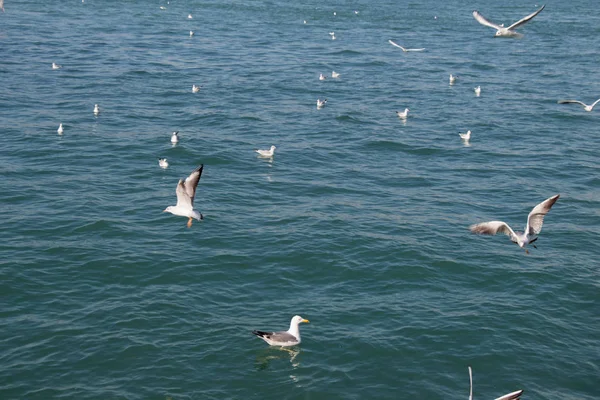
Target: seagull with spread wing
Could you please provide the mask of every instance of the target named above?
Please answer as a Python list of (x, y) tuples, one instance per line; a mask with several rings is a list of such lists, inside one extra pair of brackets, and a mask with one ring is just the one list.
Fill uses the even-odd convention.
[(203, 164), (202, 164), (194, 170), (184, 181), (180, 179), (176, 188), (177, 202), (176, 206), (169, 206), (162, 212), (169, 212), (175, 215), (188, 217), (189, 219), (187, 224), (188, 228), (192, 226), (193, 218), (199, 221), (203, 219), (202, 213), (194, 209), (193, 204), (196, 192), (196, 189), (200, 179), (203, 169)]
[[(494, 400), (519, 400), (523, 392), (523, 390), (518, 390), (513, 392), (512, 392), (497, 398)], [(470, 366), (468, 366), (470, 381), (470, 391), (469, 400), (473, 400), (473, 385), (472, 374), (472, 370)]]
[[(532, 243), (538, 239), (537, 235), (541, 232), (544, 218), (554, 204), (558, 199), (560, 195), (558, 194), (549, 198), (535, 206), (528, 216), (526, 227), (524, 232), (516, 232), (506, 223), (502, 221), (491, 221), (477, 224), (470, 226), (471, 232), (478, 234), (491, 235), (495, 235), (499, 233), (503, 233), (510, 237), (511, 241), (517, 244), (522, 248), (529, 244), (536, 248)], [(527, 254), (529, 250), (525, 250)]]
[(559, 99), (558, 104), (565, 104), (572, 103), (579, 104), (583, 107), (585, 111), (590, 112), (592, 111), (596, 104), (600, 102), (600, 99), (599, 99), (590, 105), (588, 105), (580, 101), (576, 100), (560, 100)]
[(473, 12), (473, 16), (480, 24), (496, 29), (495, 37), (515, 37), (519, 38), (524, 36), (514, 30), (532, 19), (542, 11), (546, 7), (543, 5), (540, 9), (527, 16), (507, 27), (504, 27), (504, 24), (500, 25), (491, 22), (484, 17), (477, 10)]

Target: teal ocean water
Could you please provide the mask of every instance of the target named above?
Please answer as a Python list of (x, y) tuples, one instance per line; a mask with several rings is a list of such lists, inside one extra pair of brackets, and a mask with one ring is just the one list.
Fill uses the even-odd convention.
[[(511, 24), (542, 5), (511, 0), (500, 2), (290, 1), (74, 1), (7, 0), (0, 16), (0, 220), (0, 399), (468, 399), (468, 365), (474, 369), (474, 399), (490, 399), (523, 388), (523, 399), (600, 399), (600, 108), (586, 113), (580, 106), (556, 104), (559, 99), (574, 98), (590, 103), (600, 97), (600, 13), (594, 1), (550, 2), (534, 20), (520, 28), (523, 39), (495, 39), (493, 30), (473, 20), (474, 8), (496, 23)], [(562, 196), (547, 216), (540, 238), (528, 256), (505, 236), (485, 237), (469, 233), (471, 223), (500, 219), (521, 230), (532, 207), (558, 192)], [(206, 218), (187, 229), (186, 219), (161, 212), (176, 201), (175, 185), (201, 163), (205, 165), (195, 204)], [(286, 329), (295, 313), (312, 322), (301, 326), (302, 345), (289, 349), (271, 348), (250, 333), (254, 329)], [(273, 160), (258, 158), (254, 150), (278, 146)], [(387, 39), (426, 51), (404, 53)], [(472, 130), (470, 146), (463, 144), (457, 133)], [(172, 147), (169, 134), (178, 129), (182, 140)], [(162, 170), (157, 158), (166, 156), (171, 166)], [(317, 110), (316, 99), (328, 98), (327, 107)], [(404, 122), (394, 112), (411, 108)], [(459, 77), (453, 86), (447, 82), (451, 73)], [(192, 84), (203, 85), (199, 93), (192, 93)]]

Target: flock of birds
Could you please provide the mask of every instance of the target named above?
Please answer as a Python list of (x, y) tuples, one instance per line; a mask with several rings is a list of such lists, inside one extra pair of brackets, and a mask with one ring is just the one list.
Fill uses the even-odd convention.
[[(515, 244), (524, 249), (528, 244), (536, 248), (533, 243), (537, 240), (542, 228), (544, 218), (559, 198), (559, 193), (545, 200), (534, 207), (528, 215), (524, 232), (515, 232), (505, 221), (491, 221), (480, 223), (470, 226), (470, 232), (487, 235), (506, 234)], [(193, 219), (201, 221), (204, 216), (194, 206), (197, 188), (205, 165), (201, 164), (191, 172), (185, 180), (180, 179), (176, 188), (177, 203), (173, 206), (168, 206), (164, 211), (174, 215), (188, 218), (187, 226), (191, 228)], [(252, 333), (270, 345), (284, 347), (295, 346), (301, 343), (299, 324), (310, 322), (297, 315), (291, 319), (289, 329), (285, 331), (266, 331), (254, 330)], [(477, 11), (473, 11), (472, 16), (481, 24), (496, 29), (495, 37), (519, 38), (524, 36), (514, 30), (530, 21), (545, 9), (545, 5), (537, 10), (507, 27), (502, 24), (499, 25), (490, 21)], [(582, 105), (585, 111), (591, 112), (600, 101), (600, 99), (589, 105), (577, 100), (559, 100), (558, 104), (567, 104), (572, 103)], [(519, 399), (524, 390), (519, 390), (500, 397), (495, 400), (512, 400)], [(273, 158), (276, 146), (272, 145), (268, 150), (256, 150), (259, 157)], [(422, 52), (425, 48), (406, 48), (389, 39), (389, 43), (405, 52)], [(409, 107), (402, 111), (396, 111), (397, 116), (405, 121), (408, 117)], [(176, 145), (179, 141), (179, 131), (171, 133), (171, 144)], [(460, 138), (467, 143), (472, 136), (469, 129), (466, 133), (460, 133)], [(323, 108), (327, 103), (327, 99), (317, 99), (317, 109)], [(166, 169), (169, 165), (166, 158), (159, 158), (159, 166)], [(469, 365), (470, 389), (469, 400), (472, 400), (472, 371)], [(199, 93), (201, 86), (193, 84), (192, 93)], [(95, 104), (93, 112), (96, 117), (100, 112), (99, 104)], [(456, 82), (457, 76), (450, 74), (449, 81), (451, 85)], [(64, 134), (64, 128), (61, 122), (57, 130), (59, 135)], [(482, 87), (478, 86), (474, 90), (476, 96), (480, 96)], [(62, 66), (52, 62), (52, 70), (59, 70)], [(340, 77), (339, 73), (332, 71), (331, 77), (335, 79)], [(328, 78), (321, 73), (318, 79), (323, 81)], [(0, 0), (0, 9), (4, 11), (4, 0)], [(330, 31), (331, 40), (336, 40), (335, 33)], [(187, 19), (192, 19), (193, 15), (189, 14)], [(194, 31), (190, 31), (190, 37), (194, 35)]]

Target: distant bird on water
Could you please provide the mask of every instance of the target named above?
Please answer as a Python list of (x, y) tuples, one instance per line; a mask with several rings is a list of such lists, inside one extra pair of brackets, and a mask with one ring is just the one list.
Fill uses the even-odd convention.
[(187, 227), (190, 228), (192, 225), (193, 218), (199, 221), (203, 219), (202, 213), (194, 209), (193, 205), (197, 186), (203, 170), (203, 164), (202, 164), (194, 170), (184, 181), (180, 179), (176, 188), (177, 202), (176, 206), (169, 206), (162, 212), (168, 212), (178, 216), (188, 217)]
[(179, 139), (178, 135), (179, 131), (174, 131), (172, 134), (171, 139), (171, 143), (175, 144), (178, 143)]
[(201, 86), (197, 85), (194, 84), (192, 88), (192, 92), (194, 93), (198, 93), (200, 90)]
[(325, 106), (327, 102), (327, 99), (322, 100), (318, 99), (317, 102), (317, 108), (319, 109)]
[(262, 157), (273, 157), (274, 153), (274, 151), (276, 148), (276, 146), (272, 145), (269, 150), (254, 150)]
[[(538, 238), (537, 236), (541, 231), (545, 215), (549, 212), (551, 208), (558, 199), (560, 195), (558, 194), (547, 199), (534, 207), (528, 216), (524, 232), (516, 232), (506, 223), (502, 221), (492, 221), (476, 224), (469, 227), (472, 233), (488, 235), (495, 235), (499, 233), (503, 233), (509, 236), (510, 240), (523, 248), (530, 243), (534, 248), (538, 248), (533, 244)], [(529, 252), (525, 250), (527, 254)]]
[(189, 36), (192, 37), (194, 35), (194, 31), (190, 30), (189, 32)]
[(64, 131), (62, 123), (60, 123), (58, 129), (57, 128), (57, 133), (60, 135), (62, 135)]
[(592, 111), (596, 104), (600, 102), (600, 98), (590, 105), (587, 105), (584, 103), (580, 101), (576, 100), (562, 100), (558, 101), (558, 104), (567, 104), (572, 103), (579, 104), (583, 107), (585, 111), (590, 112)]
[(319, 77), (319, 80), (323, 81), (326, 80), (326, 76), (321, 73)]
[(410, 108), (405, 108), (405, 110), (401, 112), (402, 111), (396, 111), (397, 116), (402, 119), (406, 119), (410, 110), (408, 109)]
[(159, 158), (158, 161), (160, 167), (164, 169), (166, 169), (169, 165), (166, 158)]
[(451, 74), (450, 73), (449, 80), (449, 84), (452, 85), (455, 83), (457, 77)]
[(95, 104), (94, 109), (94, 114), (97, 115), (100, 113), (100, 109), (98, 104)]
[(545, 8), (544, 4), (540, 9), (525, 17), (505, 28), (504, 25), (499, 25), (491, 22), (484, 17), (477, 11), (473, 11), (473, 16), (480, 24), (496, 29), (495, 37), (512, 37), (519, 38), (523, 36), (523, 35), (513, 30), (529, 21), (541, 12)]
[(332, 75), (331, 73), (332, 78), (339, 78), (340, 74), (334, 71), (332, 71)]
[(299, 329), (299, 323), (309, 323), (309, 321), (297, 315), (291, 319), (290, 328), (286, 331), (270, 332), (255, 330), (252, 333), (262, 339), (271, 346), (280, 346), (284, 347), (297, 345), (301, 343), (301, 339)]
[(459, 133), (460, 138), (466, 142), (468, 142), (470, 139), (471, 135), (471, 131), (469, 130), (465, 133)]
[(475, 94), (478, 98), (481, 94), (481, 87), (479, 86), (475, 88), (474, 89)]
[[(519, 390), (512, 392), (497, 398), (494, 400), (519, 400), (519, 399), (523, 392), (523, 390)], [(472, 370), (470, 366), (468, 366), (470, 381), (470, 391), (469, 400), (473, 400), (473, 387)]]
[(52, 65), (52, 69), (55, 70), (59, 69), (63, 66), (57, 64), (53, 62)]

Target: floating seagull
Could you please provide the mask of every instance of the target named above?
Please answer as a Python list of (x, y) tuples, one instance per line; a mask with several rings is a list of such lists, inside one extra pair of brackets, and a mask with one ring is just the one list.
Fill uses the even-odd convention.
[(309, 323), (309, 321), (297, 315), (291, 319), (289, 331), (267, 332), (255, 330), (251, 333), (259, 337), (272, 346), (282, 346), (284, 347), (297, 345), (301, 343), (301, 339), (299, 329), (299, 323)]
[(599, 102), (600, 102), (600, 98), (590, 105), (587, 105), (584, 103), (580, 101), (574, 100), (562, 100), (558, 101), (558, 104), (563, 104), (574, 103), (579, 104), (583, 106), (585, 111), (590, 112), (592, 111), (595, 105)]
[(203, 164), (202, 164), (194, 170), (184, 181), (180, 179), (176, 188), (177, 202), (176, 206), (169, 206), (162, 212), (169, 212), (175, 215), (188, 217), (187, 227), (190, 228), (192, 225), (192, 220), (195, 219), (199, 221), (203, 219), (202, 214), (193, 208), (193, 204), (197, 186), (203, 170)]
[(164, 6), (160, 6), (161, 11), (162, 10), (166, 10), (166, 7)]
[(331, 73), (332, 78), (339, 78), (340, 74), (334, 71), (332, 71), (332, 75)]
[(98, 104), (95, 104), (94, 109), (94, 114), (97, 115), (100, 113), (100, 109)]
[(475, 94), (478, 98), (481, 94), (481, 87), (479, 86), (475, 88), (474, 89)]
[(329, 32), (330, 37), (331, 36), (335, 36), (335, 32), (331, 31), (333, 32)]
[(57, 128), (57, 133), (60, 135), (62, 135), (64, 131), (62, 123), (60, 123), (58, 129)]
[[(519, 391), (512, 392), (495, 399), (496, 400), (518, 400), (521, 395), (523, 392), (523, 390), (517, 390)], [(469, 400), (473, 400), (473, 387), (472, 370), (470, 366), (468, 366), (470, 381), (470, 391)]]
[(59, 69), (63, 66), (57, 64), (53, 62), (52, 65), (52, 69), (55, 70)]
[(186, 18), (191, 19), (193, 18), (192, 15), (193, 14), (188, 14), (188, 17)]
[(274, 151), (276, 148), (276, 146), (272, 145), (269, 150), (254, 150), (262, 157), (273, 157), (274, 153)]
[(523, 35), (513, 30), (529, 21), (542, 11), (546, 7), (543, 5), (540, 9), (505, 28), (504, 25), (498, 25), (489, 21), (484, 17), (477, 11), (473, 11), (473, 16), (480, 24), (496, 29), (495, 37), (514, 37), (519, 38), (523, 36)]
[(302, 21), (304, 22), (302, 23), (307, 24), (307, 21), (305, 20)]
[(319, 80), (323, 81), (326, 80), (326, 76), (321, 73), (319, 77)]
[(327, 99), (322, 100), (318, 99), (317, 102), (317, 108), (319, 109), (325, 106), (327, 102)]
[(164, 169), (166, 169), (169, 165), (166, 158), (159, 158), (158, 161), (160, 167)]
[(452, 85), (455, 83), (457, 76), (455, 76), (451, 74), (450, 73), (449, 80), (449, 84)]
[[(477, 224), (470, 226), (470, 231), (477, 234), (492, 235), (499, 233), (503, 233), (510, 237), (511, 241), (519, 245), (522, 249), (528, 244), (532, 244), (533, 248), (537, 248), (533, 243), (538, 239), (537, 235), (541, 232), (544, 216), (549, 212), (551, 208), (558, 199), (560, 195), (558, 194), (550, 198), (535, 206), (528, 216), (526, 226), (524, 232), (514, 232), (509, 225), (502, 221), (491, 221)], [(525, 250), (527, 254), (529, 252)]]
[(406, 119), (408, 115), (409, 110), (410, 112), (409, 108), (404, 108), (406, 109), (402, 112), (400, 111), (396, 111), (397, 116), (402, 119)]
[(469, 130), (465, 133), (459, 133), (460, 138), (466, 142), (468, 142), (470, 139), (471, 135), (471, 131)]
[(171, 139), (171, 143), (175, 144), (178, 143), (179, 139), (178, 135), (179, 131), (174, 131), (172, 134)]
[(194, 84), (192, 88), (192, 92), (194, 93), (198, 93), (200, 90), (201, 86), (197, 85)]
[(190, 30), (189, 35), (191, 38), (194, 34), (194, 31)]
[(426, 50), (424, 48), (412, 49), (408, 49), (403, 47), (399, 45), (393, 41), (392, 40), (388, 40), (388, 42), (394, 46), (398, 47), (398, 48), (402, 49), (403, 52), (418, 52)]

